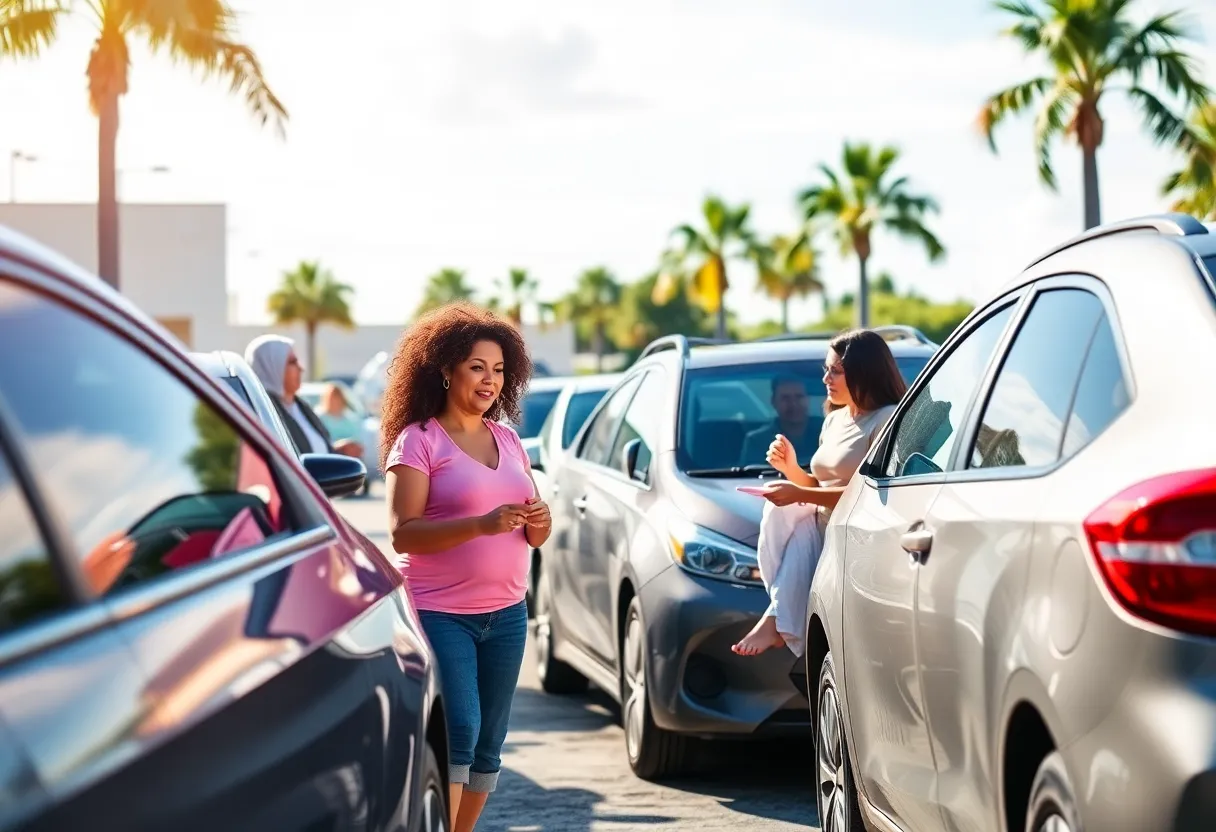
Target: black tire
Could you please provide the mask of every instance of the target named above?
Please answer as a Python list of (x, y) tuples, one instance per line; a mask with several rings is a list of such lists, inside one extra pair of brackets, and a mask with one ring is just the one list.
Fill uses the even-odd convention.
[(544, 569), (538, 565), (536, 609), (533, 622), (534, 647), (537, 664), (537, 673), (543, 692), (559, 695), (582, 693), (587, 690), (589, 680), (571, 666), (553, 656), (552, 622), (554, 617), (551, 589)]
[(1033, 781), (1027, 808), (1025, 828), (1026, 832), (1083, 832), (1074, 792), (1063, 759), (1058, 752), (1053, 751), (1040, 764)]
[(690, 738), (659, 728), (654, 722), (647, 692), (646, 663), (644, 658), (647, 654), (645, 630), (641, 615), (640, 601), (635, 596), (630, 603), (622, 631), (619, 661), (622, 711), (622, 723), (625, 734), (627, 757), (631, 768), (638, 777), (647, 780), (658, 780), (676, 776), (684, 772), (688, 763)]
[(424, 748), (422, 787), (421, 800), (417, 819), (414, 828), (420, 832), (448, 832), (451, 828), (448, 800), (448, 787), (434, 750), (428, 741)]
[(830, 652), (825, 657), (819, 672), (816, 702), (816, 713), (814, 714), (816, 806), (821, 832), (864, 832), (865, 828), (858, 801), (852, 764), (849, 753), (832, 656)]

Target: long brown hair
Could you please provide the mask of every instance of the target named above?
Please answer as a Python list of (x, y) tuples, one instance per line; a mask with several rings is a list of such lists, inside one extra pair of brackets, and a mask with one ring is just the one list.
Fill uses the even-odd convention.
[[(870, 412), (899, 402), (906, 392), (907, 387), (887, 343), (879, 334), (867, 329), (855, 329), (839, 335), (830, 342), (829, 347), (839, 358), (844, 370), (846, 383), (854, 403), (862, 412)], [(825, 406), (826, 413), (839, 408), (828, 401)]]
[(403, 334), (387, 372), (387, 384), (382, 398), (380, 463), (383, 469), (389, 451), (403, 429), (412, 424), (422, 425), (442, 412), (446, 403), (447, 392), (443, 386), (444, 374), (469, 357), (474, 345), (483, 340), (499, 344), (504, 356), (504, 380), (499, 396), (486, 414), (489, 420), (507, 419), (519, 423), (520, 405), (532, 374), (532, 364), (522, 335), (517, 328), (488, 310), (465, 302), (446, 305), (424, 315)]

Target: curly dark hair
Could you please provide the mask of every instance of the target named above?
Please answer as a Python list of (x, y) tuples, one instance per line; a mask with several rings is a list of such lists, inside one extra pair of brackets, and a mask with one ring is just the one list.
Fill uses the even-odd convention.
[(380, 463), (383, 468), (392, 445), (407, 425), (422, 424), (442, 412), (447, 397), (443, 384), (444, 373), (469, 357), (476, 342), (492, 341), (498, 344), (504, 355), (504, 380), (499, 396), (485, 416), (492, 420), (508, 419), (517, 424), (520, 420), (520, 406), (532, 374), (532, 363), (522, 334), (515, 326), (488, 310), (465, 301), (443, 306), (424, 315), (402, 335), (387, 371), (387, 381), (382, 400)]

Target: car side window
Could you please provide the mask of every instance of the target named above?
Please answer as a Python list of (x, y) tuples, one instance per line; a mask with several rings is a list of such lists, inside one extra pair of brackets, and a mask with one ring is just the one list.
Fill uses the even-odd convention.
[(1105, 317), (1101, 300), (1088, 291), (1070, 288), (1040, 292), (1035, 298), (1004, 359), (983, 412), (970, 458), (970, 468), (1039, 467), (1057, 462), (1073, 398), (1089, 346), (1100, 321)]
[(883, 467), (884, 475), (890, 477), (939, 472), (945, 469), (958, 438), (965, 413), (990, 361), (997, 344), (1012, 317), (1016, 304), (1011, 302), (971, 329), (932, 372), (911, 403), (899, 416), (899, 421), (892, 431), (887, 461)]
[(585, 436), (578, 453), (579, 458), (599, 464), (606, 464), (619, 421), (640, 381), (640, 376), (635, 376), (627, 381), (615, 391), (596, 415)]
[(115, 332), (53, 300), (0, 279), (0, 354), (21, 358), (0, 362), (0, 393), (16, 420), (41, 490), (73, 537), (85, 579), (97, 594), (105, 594), (292, 533), (269, 463), (225, 418), (151, 356)]
[(1115, 335), (1110, 319), (1103, 315), (1092, 340), (1077, 387), (1062, 446), (1062, 458), (1067, 458), (1078, 452), (1110, 425), (1130, 405), (1130, 397)]
[(0, 563), (0, 635), (37, 620), (66, 607), (68, 602), (55, 569), (49, 549), (35, 520), (23, 489), (15, 477), (5, 457), (0, 453)]
[(664, 377), (661, 371), (655, 370), (645, 375), (625, 413), (607, 464), (623, 470), (623, 454), (626, 445), (635, 439), (640, 441), (638, 457), (629, 476), (644, 483), (649, 481), (649, 466), (657, 443), (658, 421), (661, 412), (664, 393)]

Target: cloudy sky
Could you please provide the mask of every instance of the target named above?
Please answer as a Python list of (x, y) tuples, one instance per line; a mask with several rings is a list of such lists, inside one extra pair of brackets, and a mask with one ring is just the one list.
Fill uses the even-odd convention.
[[(877, 240), (873, 266), (935, 298), (982, 297), (1042, 248), (1081, 229), (1080, 156), (1070, 145), (1057, 150), (1058, 196), (1037, 183), (1028, 120), (1005, 126), (996, 158), (973, 129), (975, 114), (986, 94), (1037, 73), (1042, 68), (993, 36), (1003, 21), (983, 0), (935, 0), (931, 5), (885, 0), (852, 3), (817, 0), (452, 0), (426, 4), (413, 0), (242, 0), (242, 36), (261, 54), (268, 77), (292, 113), (286, 142), (259, 128), (218, 82), (202, 83), (166, 59), (137, 52), (119, 140), (125, 200), (220, 201), (230, 204), (229, 286), (239, 297), (242, 317), (256, 319), (279, 273), (302, 258), (320, 258), (357, 289), (356, 316), (368, 324), (404, 321), (417, 301), (424, 277), (441, 266), (463, 267), (480, 286), (514, 266), (527, 267), (554, 296), (584, 267), (604, 263), (629, 280), (652, 268), (673, 224), (693, 219), (706, 192), (751, 203), (758, 228), (768, 234), (793, 229), (793, 198), (823, 160), (835, 164), (844, 139), (895, 143), (903, 150), (902, 170), (943, 205), (933, 224), (950, 251), (946, 262), (931, 267), (917, 250), (886, 237)], [(30, 200), (95, 199), (95, 123), (87, 112), (84, 71), (91, 36), (83, 16), (38, 64), (0, 66), (0, 152), (18, 148), (41, 158), (17, 169), (18, 196)], [(1112, 219), (1163, 209), (1157, 187), (1173, 161), (1144, 137), (1131, 110), (1114, 101), (1107, 104), (1108, 140), (1100, 156), (1105, 218)], [(740, 273), (729, 301), (748, 321), (776, 315)], [(856, 270), (825, 242), (824, 276), (834, 292), (851, 289)], [(1199, 32), (1216, 33), (1216, 0), (1187, 3)], [(1140, 0), (1146, 13), (1176, 5), (1168, 0)], [(795, 323), (814, 318), (809, 306), (796, 312)], [(0, 174), (0, 191), (7, 197), (7, 164)], [(162, 164), (170, 173), (141, 172)]]

